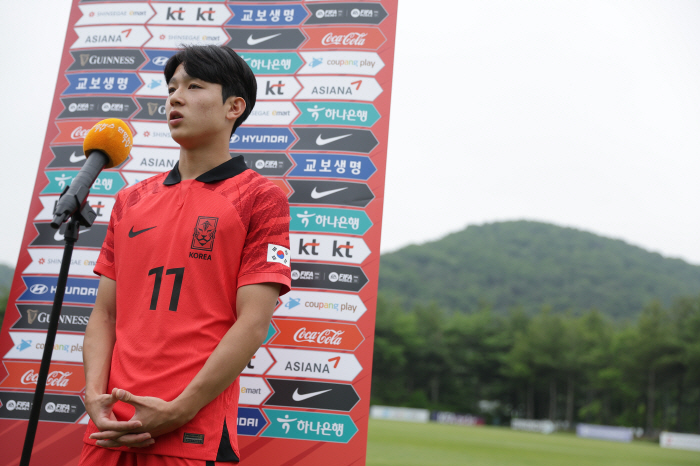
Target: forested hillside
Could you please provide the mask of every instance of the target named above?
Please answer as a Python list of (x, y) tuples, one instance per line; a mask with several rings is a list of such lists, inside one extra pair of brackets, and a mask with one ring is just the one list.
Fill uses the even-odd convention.
[(554, 311), (572, 311), (577, 314), (594, 308), (615, 319), (636, 317), (644, 306), (655, 299), (668, 306), (677, 297), (697, 294), (700, 290), (700, 268), (678, 259), (670, 259), (617, 240), (602, 237), (583, 231), (530, 221), (513, 221), (472, 226), (431, 243), (409, 246), (397, 251), (382, 255), (378, 290), (390, 301), (399, 302), (406, 308), (433, 303), (449, 311), (472, 312), (487, 305), (502, 315), (518, 307), (531, 315), (548, 305)]
[(14, 273), (14, 268), (4, 264), (0, 264), (0, 288), (5, 288), (9, 289), (10, 288)]
[(0, 327), (4, 318), (7, 302), (9, 295), (9, 291), (13, 277), (14, 273), (14, 269), (4, 264), (0, 264)]

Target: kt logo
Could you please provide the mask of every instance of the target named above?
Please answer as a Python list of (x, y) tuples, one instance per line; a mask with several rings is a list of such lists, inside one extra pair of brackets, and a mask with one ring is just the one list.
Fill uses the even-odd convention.
[(199, 216), (194, 229), (192, 244), (191, 249), (203, 250), (204, 251), (212, 251), (214, 242), (218, 218), (213, 217)]
[(266, 83), (266, 88), (265, 95), (284, 95), (283, 93), (283, 89), (282, 89), (285, 85), (281, 80), (276, 84), (272, 84), (270, 80), (269, 79)]

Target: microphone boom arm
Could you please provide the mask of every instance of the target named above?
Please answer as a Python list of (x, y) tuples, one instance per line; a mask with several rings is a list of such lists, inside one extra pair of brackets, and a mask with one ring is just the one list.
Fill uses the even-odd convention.
[[(84, 165), (80, 171), (61, 195), (54, 209), (54, 217), (51, 223), (52, 228), (57, 229), (71, 216), (77, 212), (82, 213), (83, 207), (89, 193), (89, 186), (91, 186), (101, 171), (109, 162), (108, 156), (103, 152), (98, 150), (94, 150), (87, 159)], [(86, 226), (90, 226), (94, 220), (94, 215), (91, 222), (87, 224), (80, 220), (81, 225)]]

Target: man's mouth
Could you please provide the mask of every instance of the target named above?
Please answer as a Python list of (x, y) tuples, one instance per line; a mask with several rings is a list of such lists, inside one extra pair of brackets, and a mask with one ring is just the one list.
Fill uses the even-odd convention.
[(169, 118), (169, 122), (170, 124), (174, 124), (179, 122), (183, 120), (183, 115), (178, 111), (174, 110), (170, 112)]

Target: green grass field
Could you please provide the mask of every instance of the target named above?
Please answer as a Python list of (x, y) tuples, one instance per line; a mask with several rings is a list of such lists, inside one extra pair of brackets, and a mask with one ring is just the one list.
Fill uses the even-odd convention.
[(437, 465), (454, 466), (631, 466), (700, 466), (700, 452), (663, 449), (656, 444), (639, 441), (628, 444), (578, 438), (574, 434), (562, 433), (547, 435), (516, 431), (507, 428), (450, 426), (432, 423), (426, 424), (373, 420), (369, 420), (367, 466), (409, 466), (413, 465), (428, 466)]

